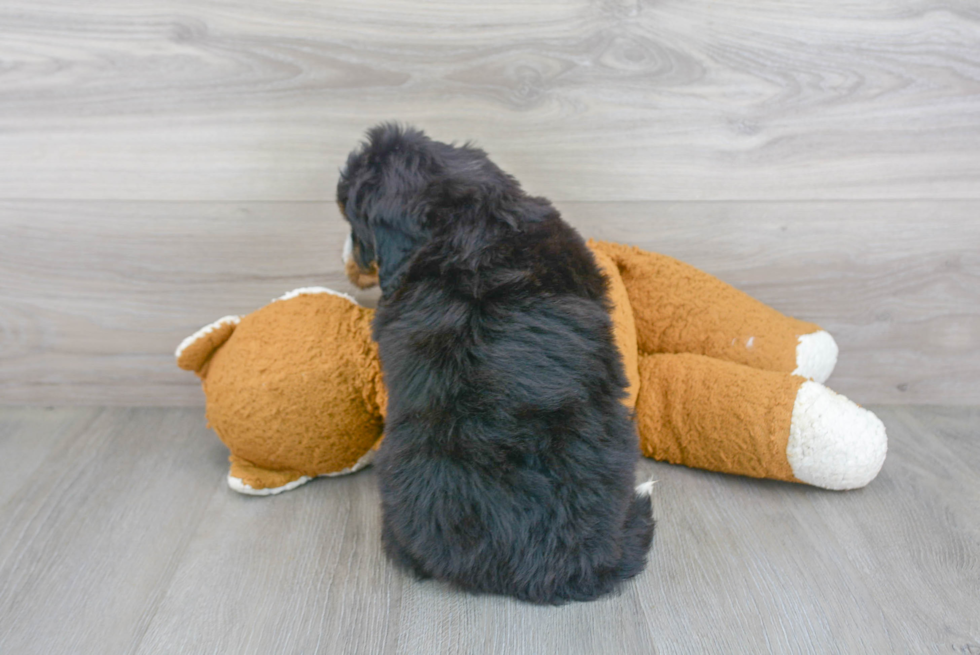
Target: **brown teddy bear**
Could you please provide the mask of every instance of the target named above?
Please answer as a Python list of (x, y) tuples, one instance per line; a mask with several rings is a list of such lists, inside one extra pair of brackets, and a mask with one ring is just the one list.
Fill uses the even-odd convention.
[[(625, 403), (633, 409), (642, 452), (651, 458), (715, 471), (804, 483), (831, 489), (853, 489), (869, 484), (883, 465), (887, 444), (884, 426), (874, 414), (822, 385), (836, 364), (837, 347), (831, 336), (814, 324), (790, 318), (709, 275), (672, 258), (613, 243), (588, 242), (609, 283), (614, 333), (630, 383)], [(208, 422), (231, 451), (228, 484), (241, 493), (268, 495), (292, 489), (317, 476), (350, 473), (368, 464), (381, 441), (386, 399), (376, 344), (370, 339), (373, 310), (358, 305), (350, 296), (320, 287), (295, 290), (245, 317), (225, 316), (183, 341), (176, 354), (179, 367), (196, 372), (203, 382)]]

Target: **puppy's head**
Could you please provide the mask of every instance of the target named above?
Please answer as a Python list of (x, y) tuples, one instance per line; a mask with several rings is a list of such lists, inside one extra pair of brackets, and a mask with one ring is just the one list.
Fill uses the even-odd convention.
[(351, 230), (344, 256), (347, 275), (355, 285), (364, 288), (380, 283), (383, 291), (411, 252), (425, 240), (426, 230), (418, 209), (420, 193), (432, 178), (434, 171), (432, 151), (434, 143), (420, 131), (391, 124), (383, 124), (369, 130), (366, 140), (350, 154), (341, 174), (337, 189), (338, 205)]
[[(337, 189), (338, 206), (351, 228), (349, 249), (345, 249), (345, 265), (351, 281), (362, 288), (379, 283), (385, 295), (395, 286), (404, 267), (413, 254), (435, 234), (467, 227), (477, 231), (485, 228), (488, 221), (499, 219), (511, 224), (516, 218), (500, 203), (504, 199), (523, 195), (517, 182), (494, 165), (483, 151), (469, 145), (455, 146), (434, 141), (418, 130), (387, 123), (369, 129), (366, 139), (350, 155), (341, 173)], [(473, 248), (480, 247), (478, 235), (469, 234), (458, 239)]]

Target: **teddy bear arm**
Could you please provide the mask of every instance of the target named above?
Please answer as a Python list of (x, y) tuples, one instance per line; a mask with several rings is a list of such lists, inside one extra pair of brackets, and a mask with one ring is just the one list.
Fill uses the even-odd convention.
[(670, 257), (619, 244), (595, 241), (594, 247), (608, 255), (617, 265), (632, 306), (639, 353), (695, 353), (767, 370), (793, 373), (822, 382), (828, 378), (836, 364), (838, 349), (832, 337), (817, 325), (787, 316), (707, 273)]

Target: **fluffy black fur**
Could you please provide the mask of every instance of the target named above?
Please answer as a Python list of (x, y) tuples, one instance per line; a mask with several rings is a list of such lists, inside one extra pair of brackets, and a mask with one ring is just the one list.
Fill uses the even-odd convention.
[(387, 124), (370, 130), (366, 141), (350, 155), (338, 186), (338, 201), (351, 227), (359, 266), (378, 265), (382, 294), (374, 325), (389, 397), (385, 438), (376, 461), (383, 506), (383, 544), (390, 558), (421, 576), (449, 581), (472, 591), (504, 594), (539, 603), (593, 600), (643, 570), (654, 530), (649, 497), (634, 493), (634, 468), (639, 454), (635, 429), (621, 400), (627, 385), (607, 309), (606, 282), (582, 239), (545, 199), (529, 196), (478, 148), (437, 143), (418, 131)]

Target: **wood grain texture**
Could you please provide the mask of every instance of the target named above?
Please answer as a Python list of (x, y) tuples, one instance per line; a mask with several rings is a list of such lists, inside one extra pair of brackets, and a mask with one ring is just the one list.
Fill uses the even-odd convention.
[[(9, 404), (184, 405), (204, 402), (195, 376), (175, 368), (172, 353), (182, 338), (223, 315), (252, 311), (292, 288), (317, 284), (353, 292), (342, 272), (338, 253), (346, 231), (333, 203), (173, 203), (0, 201), (0, 402)], [(712, 273), (790, 315), (819, 323), (834, 334), (841, 347), (840, 362), (829, 385), (858, 402), (976, 404), (980, 397), (980, 201), (903, 202), (845, 201), (765, 203), (557, 203), (566, 218), (585, 235), (625, 242), (677, 257)], [(369, 304), (371, 293), (359, 295)]]
[(16, 425), (23, 438), (0, 443), (0, 461), (28, 456), (31, 442), (49, 446), (40, 475), (20, 480), (20, 488), (0, 500), (0, 653), (350, 653), (448, 653), (758, 653), (973, 652), (980, 647), (980, 487), (975, 471), (980, 467), (980, 408), (875, 407), (889, 431), (889, 456), (879, 477), (866, 489), (843, 493), (709, 473), (644, 460), (636, 476), (658, 479), (653, 498), (658, 525), (649, 567), (617, 596), (590, 603), (544, 609), (497, 597), (469, 596), (433, 582), (418, 582), (388, 565), (381, 551), (377, 486), (371, 469), (348, 477), (318, 480), (285, 495), (264, 499), (239, 496), (225, 487), (223, 447), (204, 429), (201, 409), (0, 409), (0, 426)]
[(17, 490), (46, 476), (41, 464), (67, 441), (77, 438), (77, 433), (86, 429), (99, 412), (97, 408), (68, 408), (40, 410), (35, 408), (11, 408), (0, 411), (0, 453), (5, 454), (0, 459), (0, 505), (5, 504)]
[[(220, 477), (211, 474), (226, 465), (226, 451), (205, 428), (198, 410), (121, 409), (106, 411), (4, 409), (2, 423), (16, 418), (21, 424), (21, 439), (0, 442), (0, 461), (18, 461), (40, 445), (49, 445), (49, 453), (15, 491), (0, 497), (0, 653), (25, 654), (130, 652), (143, 635), (214, 490), (224, 484)], [(68, 436), (53, 428), (53, 418), (75, 428)]]
[(329, 200), (335, 171), (365, 126), (382, 119), (412, 120), (445, 140), (476, 139), (534, 192), (559, 200), (634, 200), (980, 198), (980, 9), (973, 0), (835, 1), (826, 2), (593, 0), (517, 2), (366, 0), (361, 2), (177, 0), (127, 2), (95, 0), (79, 5), (59, 0), (6, 0), (0, 10), (0, 198), (190, 200)]
[(194, 377), (176, 368), (172, 353), (183, 338), (223, 315), (251, 312), (292, 288), (314, 285), (347, 288), (339, 257), (346, 232), (334, 206), (299, 203), (286, 204), (74, 203), (4, 203), (0, 209), (0, 253), (0, 393), (6, 402), (108, 404), (199, 404), (204, 401)]

